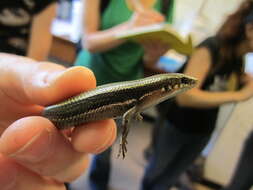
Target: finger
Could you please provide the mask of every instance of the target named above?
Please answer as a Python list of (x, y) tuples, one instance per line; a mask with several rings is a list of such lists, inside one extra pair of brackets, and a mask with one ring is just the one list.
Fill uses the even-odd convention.
[(43, 176), (49, 176), (60, 181), (71, 181), (81, 175), (85, 171), (88, 166), (88, 158), (86, 154), (81, 153), (74, 150), (72, 144), (57, 130), (50, 121), (42, 117), (28, 117), (19, 120), (15, 122), (9, 127), (6, 130), (2, 135), (0, 142), (0, 152), (5, 155), (13, 159), (22, 165), (39, 174)]
[(55, 181), (41, 177), (38, 175), (28, 170), (20, 165), (16, 163), (12, 160), (8, 158), (7, 158), (0, 154), (0, 168), (1, 166), (0, 178), (1, 190), (32, 190), (36, 189), (43, 190), (65, 190), (65, 188), (63, 184), (62, 183), (58, 183)]
[(56, 73), (54, 69), (56, 64), (48, 63), (42, 63), (37, 66), (36, 74), (32, 75), (31, 77), (27, 77), (23, 84), (25, 92), (32, 101), (41, 105), (46, 105), (54, 103), (62, 100), (66, 98), (77, 94), (84, 91), (89, 90), (96, 87), (96, 81), (92, 71), (84, 67), (76, 66), (78, 67), (72, 67), (63, 71), (56, 71)]
[(43, 62), (39, 63), (31, 59), (26, 58), (19, 56), (11, 56), (7, 54), (4, 56), (6, 54), (1, 54), (0, 61), (0, 85), (1, 89), (5, 94), (13, 99), (18, 102), (25, 104), (29, 104), (33, 103), (37, 104), (44, 105), (50, 104), (89, 89), (94, 88), (96, 83), (95, 78), (93, 74), (89, 69), (82, 67), (74, 67), (67, 69), (60, 65), (55, 64), (47, 62)]
[(147, 14), (145, 15), (150, 18), (151, 18), (157, 22), (163, 22), (165, 19), (165, 17), (160, 13), (154, 10), (150, 9), (145, 9), (148, 10), (148, 11), (143, 12)]
[(0, 154), (0, 166), (1, 170), (0, 175), (0, 180), (1, 188), (5, 189), (9, 189), (13, 187), (15, 185), (17, 176), (16, 169), (14, 165), (13, 165), (11, 161), (4, 157)]
[(72, 134), (72, 141), (74, 148), (80, 152), (99, 153), (103, 151), (113, 144), (112, 143), (115, 141), (116, 135), (116, 125), (114, 121), (112, 120), (103, 120), (105, 121), (101, 121), (88, 124), (88, 127), (79, 127), (75, 128)]

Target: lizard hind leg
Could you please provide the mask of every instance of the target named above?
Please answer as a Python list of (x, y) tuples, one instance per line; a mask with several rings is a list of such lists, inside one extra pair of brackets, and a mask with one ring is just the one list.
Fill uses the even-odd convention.
[(127, 139), (130, 128), (131, 121), (134, 119), (140, 119), (142, 118), (138, 112), (136, 111), (136, 107), (134, 107), (130, 109), (123, 115), (122, 126), (122, 134), (120, 142), (119, 152), (118, 153), (118, 157), (120, 157), (122, 153), (122, 157), (124, 160), (127, 150), (127, 143), (128, 145)]

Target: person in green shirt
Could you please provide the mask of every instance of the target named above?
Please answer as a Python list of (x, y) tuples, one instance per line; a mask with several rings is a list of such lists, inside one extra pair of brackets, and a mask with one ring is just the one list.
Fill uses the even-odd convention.
[[(139, 26), (153, 24), (163, 22), (165, 19), (163, 15), (156, 11), (161, 9), (161, 0), (157, 1), (154, 6), (154, 9), (145, 9), (141, 12), (134, 12), (128, 8), (126, 1), (108, 0), (108, 4), (104, 10), (103, 10), (101, 18), (99, 13), (101, 10), (99, 6), (102, 6), (105, 0), (102, 1), (98, 0), (93, 1), (85, 0), (84, 20), (83, 21), (84, 25), (83, 29), (84, 33), (82, 40), (83, 40), (82, 44), (84, 48), (77, 58), (75, 65), (85, 66), (91, 69), (94, 73), (96, 77), (98, 85), (113, 82), (137, 79), (143, 77), (143, 68), (142, 64), (143, 60), (142, 57), (150, 59), (148, 61), (155, 61), (157, 59), (168, 49), (161, 44), (159, 49), (157, 44), (151, 43), (153, 44), (147, 43), (143, 44), (142, 46), (136, 43), (117, 39), (115, 36), (118, 32), (131, 29)], [(144, 57), (144, 48), (146, 52), (152, 52), (152, 60), (150, 60), (151, 56), (145, 55)]]
[[(161, 13), (165, 4), (169, 2), (165, 0), (142, 0), (138, 1), (141, 9), (135, 9), (135, 3), (130, 6), (131, 0), (84, 0), (83, 32), (82, 41), (82, 45), (83, 49), (80, 52), (74, 65), (84, 66), (90, 68), (94, 73), (97, 80), (97, 85), (107, 84), (106, 83), (137, 79), (143, 77), (143, 62), (154, 62), (168, 50), (168, 46), (157, 42), (144, 42), (141, 45), (136, 43), (118, 39), (115, 36), (118, 32), (132, 29), (141, 26), (164, 22), (166, 20), (165, 16)], [(101, 154), (94, 156), (90, 174), (90, 184), (92, 189), (99, 189), (104, 190), (108, 189), (108, 185), (110, 168), (110, 157), (111, 149)], [(165, 11), (170, 12), (169, 9)], [(133, 10), (130, 9), (131, 6)]]

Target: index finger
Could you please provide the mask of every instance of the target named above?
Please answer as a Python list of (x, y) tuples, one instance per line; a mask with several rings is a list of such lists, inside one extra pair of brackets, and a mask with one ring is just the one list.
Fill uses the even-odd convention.
[(74, 142), (69, 142), (55, 127), (51, 122), (44, 118), (40, 117), (26, 117), (15, 122), (5, 131), (0, 139), (0, 151), (2, 154), (11, 158), (27, 168), (43, 176), (49, 176), (60, 181), (70, 181), (81, 175), (86, 169), (88, 165), (88, 160), (87, 153), (97, 153), (103, 151), (111, 145), (115, 139), (116, 133), (116, 126), (113, 120), (109, 120), (98, 122), (85, 124), (85, 127), (80, 127), (79, 134), (75, 134), (72, 139)]

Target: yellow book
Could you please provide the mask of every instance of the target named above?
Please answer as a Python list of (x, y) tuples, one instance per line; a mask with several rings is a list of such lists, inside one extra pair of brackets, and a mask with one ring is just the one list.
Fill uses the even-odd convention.
[(115, 36), (120, 39), (126, 39), (131, 40), (137, 42), (148, 40), (162, 41), (164, 43), (168, 43), (168, 44), (170, 48), (175, 50), (179, 53), (181, 54), (188, 55), (192, 54), (193, 50), (193, 45), (191, 35), (184, 37), (180, 34), (168, 24), (167, 23), (163, 23), (161, 24), (157, 24), (146, 26), (140, 27), (136, 27), (136, 29), (132, 29), (129, 31), (124, 31), (120, 33), (119, 33)]

